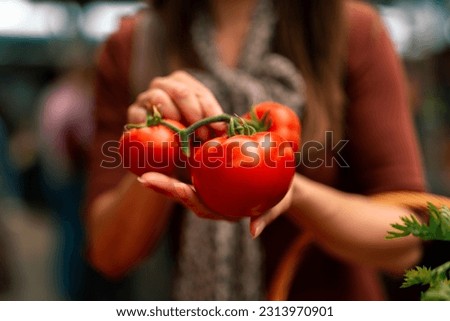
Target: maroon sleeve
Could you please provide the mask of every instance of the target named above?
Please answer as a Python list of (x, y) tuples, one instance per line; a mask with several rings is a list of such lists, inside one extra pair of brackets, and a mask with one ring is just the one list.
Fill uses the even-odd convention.
[(86, 207), (100, 194), (112, 188), (118, 183), (125, 173), (120, 164), (120, 158), (117, 153), (118, 142), (127, 119), (127, 110), (132, 98), (130, 93), (129, 78), (133, 29), (136, 21), (132, 17), (122, 19), (119, 30), (112, 35), (108, 39), (100, 48), (97, 63), (95, 86), (95, 124), (96, 128), (94, 141), (91, 147), (89, 165)]
[(350, 9), (349, 52), (347, 90), (349, 102), (346, 131), (349, 141), (347, 147), (347, 155), (355, 187), (360, 193), (369, 194), (397, 190), (406, 190), (423, 191), (425, 186), (422, 170), (422, 165), (409, 105), (404, 71), (387, 32), (380, 18), (374, 9), (366, 5), (356, 4)]

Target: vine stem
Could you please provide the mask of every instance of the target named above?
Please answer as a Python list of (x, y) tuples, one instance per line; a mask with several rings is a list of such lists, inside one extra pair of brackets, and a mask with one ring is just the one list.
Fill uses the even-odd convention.
[(174, 132), (178, 134), (182, 131), (183, 130), (181, 130), (177, 127), (163, 120), (160, 120), (159, 123), (160, 124), (168, 128)]
[[(257, 126), (253, 120), (245, 120), (242, 118), (235, 117), (228, 114), (222, 114), (205, 118), (198, 121), (192, 124), (188, 127), (184, 129), (180, 129), (162, 119), (162, 117), (155, 105), (153, 109), (153, 114), (147, 116), (146, 126), (151, 126), (162, 125), (179, 135), (180, 141), (180, 146), (183, 153), (188, 157), (190, 156), (190, 150), (189, 137), (198, 129), (203, 126), (216, 122), (225, 122), (229, 124), (228, 133), (229, 136), (233, 136), (237, 134), (242, 134), (251, 135), (257, 131)], [(126, 129), (146, 127), (144, 125), (139, 125), (131, 124), (125, 127)]]
[(193, 133), (196, 130), (201, 127), (209, 124), (215, 122), (225, 122), (230, 123), (233, 118), (233, 116), (227, 114), (223, 114), (219, 115), (205, 118), (198, 121), (194, 123), (190, 126), (183, 130), (188, 133), (188, 135)]
[(198, 129), (203, 126), (216, 122), (227, 122), (229, 126), (228, 127), (228, 134), (230, 137), (238, 134), (251, 135), (257, 132), (257, 128), (260, 127), (250, 120), (245, 120), (239, 117), (235, 117), (228, 114), (220, 114), (220, 115), (208, 117), (200, 120), (192, 124), (188, 127), (181, 130), (170, 124), (161, 119), (158, 120), (159, 124), (163, 125), (167, 127), (179, 135), (180, 141), (180, 147), (183, 153), (188, 157), (190, 156), (190, 148), (189, 139), (190, 135), (194, 133)]
[(229, 123), (233, 121), (233, 116), (226, 114), (222, 114), (216, 116), (208, 117), (200, 120), (194, 123), (185, 129), (176, 131), (180, 138), (180, 143), (182, 152), (188, 157), (190, 156), (189, 136), (193, 133), (199, 128), (208, 124), (216, 122), (225, 122)]

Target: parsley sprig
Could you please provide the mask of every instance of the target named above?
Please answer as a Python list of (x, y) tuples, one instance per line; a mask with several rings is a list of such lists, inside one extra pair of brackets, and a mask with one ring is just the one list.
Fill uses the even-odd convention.
[(394, 228), (399, 231), (389, 231), (388, 234), (387, 239), (392, 239), (407, 236), (411, 234), (424, 240), (431, 240), (450, 241), (450, 210), (446, 206), (439, 209), (432, 204), (428, 204), (429, 220), (428, 224), (421, 223), (412, 215), (409, 217), (401, 217), (403, 224), (396, 223), (391, 225)]
[[(407, 236), (411, 234), (424, 240), (431, 240), (450, 241), (450, 210), (446, 207), (438, 208), (432, 204), (428, 204), (429, 219), (428, 224), (420, 223), (413, 215), (402, 218), (402, 224), (398, 223), (390, 225), (398, 231), (388, 231), (387, 239), (393, 239)], [(433, 269), (425, 267), (419, 267), (406, 271), (404, 281), (401, 287), (404, 288), (416, 285), (428, 285), (428, 289), (421, 294), (421, 300), (443, 300), (450, 301), (450, 261)]]

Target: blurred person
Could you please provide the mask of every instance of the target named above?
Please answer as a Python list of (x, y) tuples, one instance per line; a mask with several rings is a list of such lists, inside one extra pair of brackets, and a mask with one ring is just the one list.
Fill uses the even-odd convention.
[[(163, 266), (172, 277), (172, 298), (182, 300), (255, 300), (264, 298), (281, 258), (295, 237), (303, 233), (312, 233), (316, 244), (309, 248), (293, 281), (289, 300), (378, 300), (385, 299), (379, 277), (380, 271), (398, 275), (419, 261), (422, 252), (420, 241), (413, 237), (386, 241), (385, 236), (390, 224), (411, 213), (406, 209), (394, 206), (383, 206), (370, 201), (367, 196), (391, 191), (424, 191), (424, 182), (421, 164), (406, 94), (403, 69), (378, 14), (371, 6), (355, 1), (287, 1), (253, 0), (229, 1), (209, 0), (199, 1), (149, 0), (150, 8), (132, 17), (124, 18), (118, 31), (111, 36), (101, 49), (96, 78), (96, 132), (92, 149), (85, 217), (89, 258), (96, 268), (109, 277), (119, 279), (135, 268), (167, 237), (176, 245), (173, 253), (174, 266)], [(122, 168), (111, 169), (99, 166), (104, 157), (102, 147), (105, 142), (119, 139), (125, 123), (144, 122), (147, 107), (158, 105), (165, 116), (190, 124), (204, 117), (224, 112), (242, 114), (252, 105), (264, 100), (275, 100), (291, 107), (302, 118), (304, 147), (310, 141), (325, 144), (325, 133), (331, 131), (336, 143), (341, 139), (349, 140), (342, 154), (349, 167), (327, 162), (325, 149), (311, 156), (324, 160), (318, 168), (300, 164), (290, 190), (279, 204), (259, 217), (234, 223), (222, 220), (202, 204), (191, 185), (157, 173), (146, 173), (138, 179)], [(176, 202), (186, 205), (182, 216)], [(205, 216), (218, 218), (209, 221)]]
[(10, 290), (12, 281), (11, 276), (11, 269), (10, 262), (11, 260), (9, 251), (10, 251), (7, 235), (3, 222), (3, 215), (5, 214), (4, 210), (7, 208), (6, 203), (11, 200), (16, 200), (19, 195), (19, 181), (17, 171), (11, 161), (9, 151), (8, 132), (6, 123), (0, 115), (0, 206), (2, 210), (0, 213), (0, 295)]
[(129, 299), (133, 292), (129, 280), (123, 280), (119, 282), (111, 282), (95, 271), (88, 265), (83, 254), (85, 238), (80, 216), (86, 181), (86, 171), (88, 150), (94, 131), (93, 110), (94, 103), (93, 86), (93, 57), (94, 49), (91, 45), (76, 41), (70, 48), (70, 52), (64, 54), (58, 64), (60, 69), (59, 76), (43, 90), (40, 98), (39, 117), (39, 158), (42, 169), (42, 187), (49, 206), (54, 211), (55, 219), (59, 227), (59, 240), (56, 250), (56, 279), (63, 299), (78, 300), (111, 299)]
[(93, 128), (92, 110), (93, 106), (92, 79), (92, 57), (86, 50), (83, 44), (80, 44), (63, 56), (64, 61), (59, 62), (62, 69), (60, 76), (52, 83), (46, 87), (40, 97), (39, 118), (39, 156), (42, 169), (42, 187), (50, 207), (55, 213), (55, 219), (60, 229), (56, 257), (56, 272), (58, 284), (63, 298), (68, 299), (81, 299), (85, 284), (84, 279), (87, 267), (82, 255), (82, 249), (84, 237), (79, 214), (85, 182), (86, 150), (92, 138)]
[(8, 198), (18, 198), (20, 194), (20, 181), (18, 171), (11, 160), (9, 148), (9, 136), (7, 122), (4, 121), (3, 117), (0, 117), (0, 199), (4, 200)]

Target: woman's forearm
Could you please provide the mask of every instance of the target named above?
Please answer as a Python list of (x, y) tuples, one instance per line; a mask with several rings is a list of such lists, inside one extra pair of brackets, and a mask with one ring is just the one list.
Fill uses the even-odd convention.
[(115, 189), (101, 195), (96, 199), (88, 212), (87, 228), (88, 250), (88, 256), (93, 266), (109, 277), (120, 277), (147, 255), (149, 250), (154, 246), (163, 232), (168, 221), (172, 206), (172, 202), (164, 196), (142, 186), (133, 174), (128, 174)]
[(405, 269), (410, 267), (418, 261), (421, 255), (420, 241), (412, 236), (394, 240), (386, 240), (387, 231), (391, 229), (390, 224), (400, 221), (400, 217), (410, 215), (409, 211), (403, 208), (378, 204), (366, 197), (342, 192), (310, 180), (297, 174), (294, 180), (292, 205), (288, 213), (290, 218), (304, 227), (310, 229), (315, 235), (318, 242), (331, 253), (346, 260), (378, 268), (394, 273), (403, 273)]

